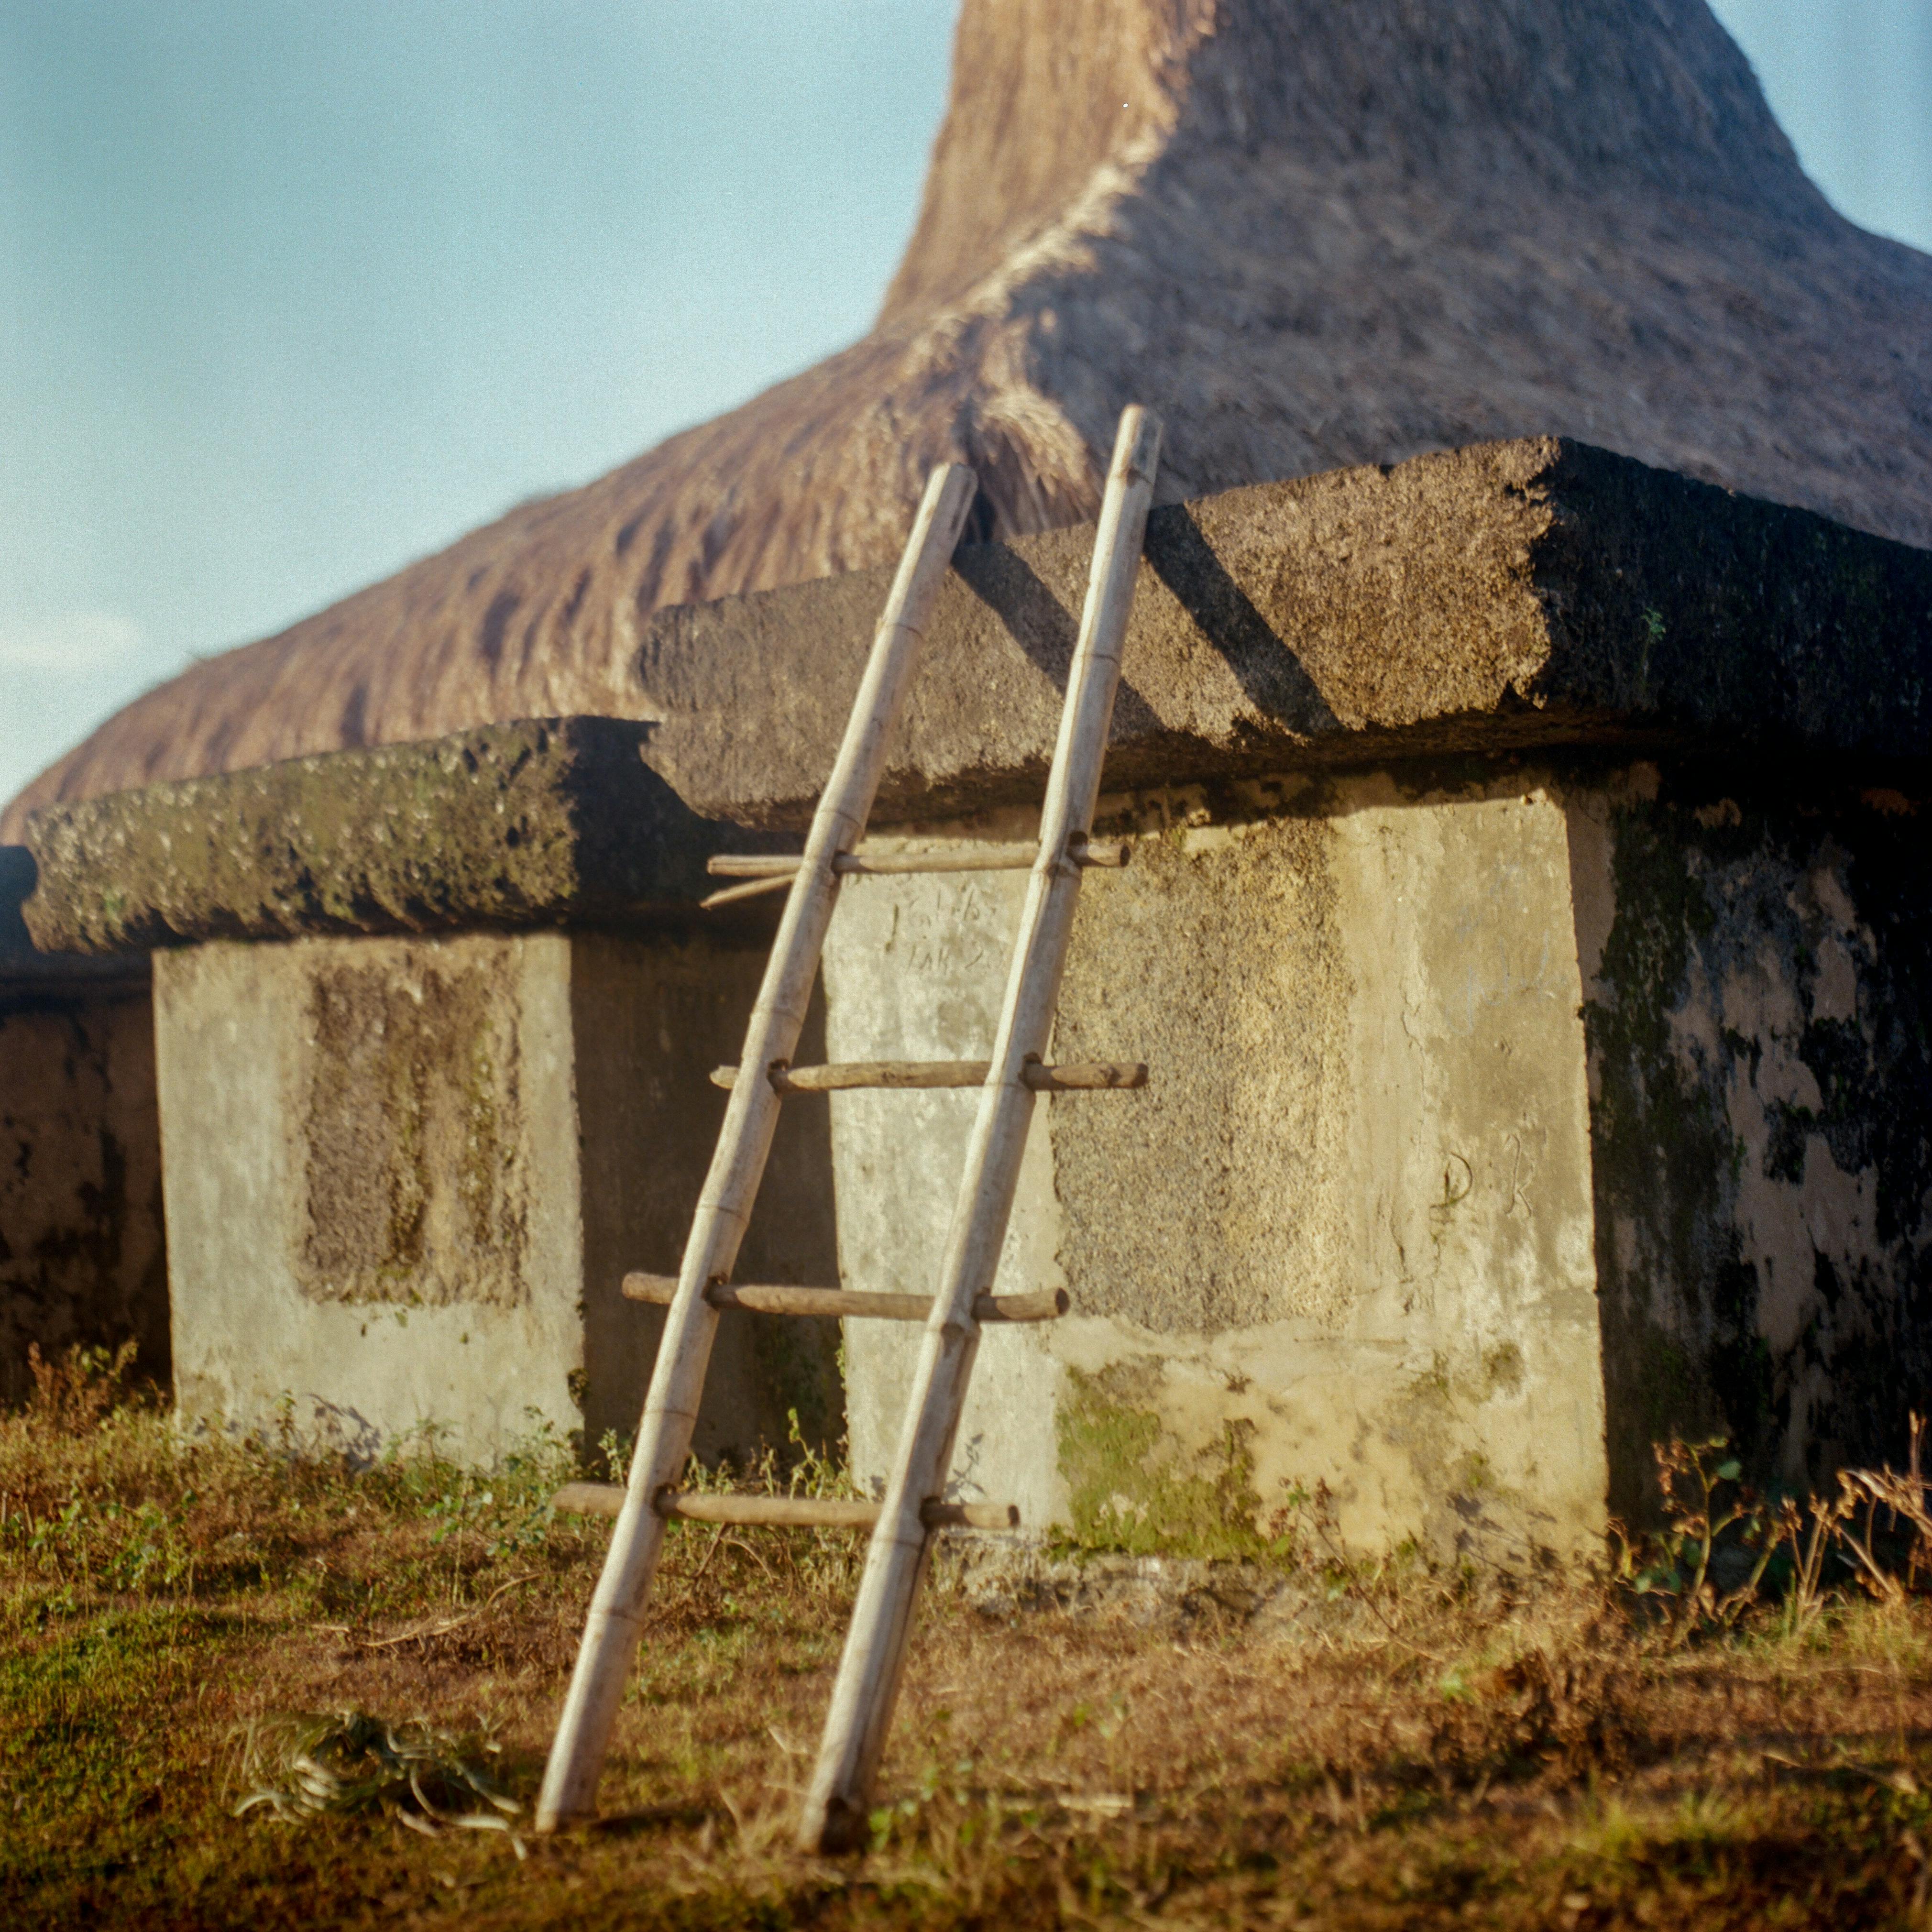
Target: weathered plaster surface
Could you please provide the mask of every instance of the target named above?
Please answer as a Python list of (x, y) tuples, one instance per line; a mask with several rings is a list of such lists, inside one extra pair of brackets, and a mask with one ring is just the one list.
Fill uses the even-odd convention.
[(309, 963), (295, 1126), (300, 1144), (301, 1228), (295, 1258), (298, 1290), (313, 1300), (442, 1305), (464, 1302), (514, 1306), (526, 1299), (544, 1180), (538, 1120), (524, 1118), (526, 1101), (541, 1108), (549, 1092), (542, 1063), (524, 1073), (525, 1036), (534, 1034), (537, 1053), (555, 1050), (532, 1011), (521, 966), (544, 955), (476, 940), (455, 945), (388, 944), (363, 956), (341, 949)]
[(1644, 1508), (1652, 1441), (1676, 1427), (1728, 1433), (1763, 1480), (1802, 1487), (1846, 1460), (1898, 1457), (1910, 1407), (1922, 1405), (1932, 1372), (1932, 860), (1914, 802), (1888, 790), (1831, 808), (1798, 796), (1770, 806), (1710, 775), (1640, 766), (1580, 803), (1571, 817), (1581, 937), (1587, 974), (1612, 1504), (1630, 1514)]
[(35, 1342), (49, 1359), (78, 1343), (111, 1346), (134, 1341), (137, 1372), (166, 1385), (170, 1368), (160, 1150), (154, 1084), (152, 1022), (146, 987), (10, 992), (0, 984), (0, 1402), (18, 1402), (29, 1389), (27, 1349)]
[[(1508, 1554), (1586, 1541), (1609, 1510), (1640, 1518), (1654, 1507), (1652, 1444), (1676, 1433), (1727, 1435), (1764, 1481), (1803, 1488), (1846, 1460), (1894, 1456), (1932, 1371), (1932, 867), (1918, 806), (1894, 790), (1763, 796), (1705, 770), (1571, 763), (1567, 768), (1280, 780), (1114, 798), (1101, 829), (1135, 835), (1131, 866), (1087, 874), (1054, 1049), (1059, 1058), (1146, 1058), (1153, 1082), (1143, 1094), (1056, 1097), (1036, 1120), (1003, 1286), (1066, 1286), (1074, 1313), (1056, 1326), (988, 1334), (961, 1443), (959, 1480), (1100, 1542), (1211, 1550), (1252, 1547), (1295, 1493), (1325, 1482), (1349, 1538)], [(828, 952), (831, 1041), (839, 1057), (980, 1055), (990, 1042), (1021, 882), (996, 877), (851, 882)], [(929, 1288), (974, 1102), (960, 1095), (839, 1096), (832, 1117), (842, 1264), (859, 1286)], [(876, 1480), (896, 1441), (914, 1337), (854, 1324), (848, 1392), (856, 1466)], [(1012, 816), (951, 827), (965, 836), (1019, 836)]]
[[(1514, 1556), (1586, 1542), (1605, 1512), (1644, 1510), (1652, 1442), (1676, 1431), (1724, 1430), (1768, 1480), (1815, 1480), (1843, 1456), (1885, 1455), (1928, 1376), (1932, 1086), (1924, 983), (1932, 886), (1915, 806), (1897, 794), (1754, 806), (1682, 771), (1572, 764), (1264, 779), (1112, 796), (1100, 827), (1132, 839), (1132, 864), (1087, 875), (1054, 1050), (1062, 1057), (1148, 1059), (1146, 1092), (1058, 1097), (1036, 1112), (998, 1286), (1069, 1288), (1075, 1312), (1061, 1324), (988, 1331), (957, 1452), (956, 1486), (1103, 1543), (1234, 1551), (1268, 1540), (1294, 1497), (1325, 1484), (1348, 1538)], [(163, 956), (156, 980), (178, 1384), (185, 1408), (257, 1420), (287, 1391), (332, 1408), (358, 1442), (434, 1420), (480, 1455), (520, 1434), (531, 1408), (595, 1439), (633, 1425), (661, 1319), (616, 1292), (626, 1267), (674, 1271), (724, 1102), (705, 1075), (735, 1055), (763, 958), (728, 944), (547, 934), (208, 946)], [(975, 1100), (958, 1093), (857, 1093), (790, 1102), (737, 1277), (930, 1291)], [(806, 1058), (976, 1058), (991, 1044), (1022, 877), (855, 878), (844, 888)], [(834, 1336), (817, 1324), (734, 1316), (723, 1322), (700, 1448), (712, 1456), (839, 1426)], [(897, 1436), (916, 1331), (856, 1322), (845, 1336), (852, 1453), (862, 1477), (882, 1478)], [(1027, 815), (1009, 811), (899, 835), (1023, 837)]]
[[(1605, 1508), (1638, 1512), (1658, 1436), (1723, 1428), (1767, 1478), (1815, 1479), (1841, 1456), (1887, 1454), (1932, 1365), (1926, 1232), (1932, 1134), (1925, 997), (1932, 878), (1912, 799), (1848, 785), (1924, 787), (1932, 556), (1562, 441), (1538, 438), (1168, 506), (1150, 520), (1108, 764), (1114, 826), (1137, 842), (1132, 868), (1089, 878), (1061, 1015), (1061, 1054), (1149, 1059), (1147, 1094), (1056, 1099), (1036, 1118), (1002, 1284), (1069, 1286), (1076, 1312), (1053, 1329), (991, 1332), (959, 1447), (961, 1484), (1103, 1540), (1231, 1549), (1267, 1535), (1285, 1498), (1326, 1483), (1352, 1539), (1520, 1551), (1586, 1538)], [(596, 1436), (632, 1420), (658, 1318), (616, 1297), (624, 1267), (674, 1268), (722, 1102), (704, 1072), (736, 1053), (770, 901), (706, 922), (692, 910), (707, 852), (796, 829), (824, 780), (885, 588), (865, 572), (661, 614), (611, 662), (632, 718), (531, 720), (58, 806), (34, 818), (28, 921), (42, 944), (108, 953), (239, 936), (296, 944), (172, 954), (159, 971), (162, 1092), (184, 1392), (246, 1418), (285, 1388), (316, 1394), (375, 1435), (434, 1416), (483, 1449), (512, 1433), (527, 1402)], [(962, 550), (945, 584), (876, 816), (914, 832), (1018, 836), (1040, 790), (1092, 541), (1072, 530)], [(825, 1168), (838, 1180), (838, 1260), (858, 1286), (929, 1288), (974, 1102), (956, 1093), (792, 1102), (739, 1277), (811, 1281), (830, 1272)], [(830, 1055), (975, 1056), (990, 1042), (1019, 879), (853, 880), (826, 956)], [(706, 1453), (836, 1424), (828, 1335), (741, 1317), (722, 1328)], [(860, 1471), (883, 1472), (916, 1336), (854, 1325), (850, 1426)], [(1687, 770), (1718, 753), (1758, 766), (1732, 780)]]
[[(526, 1434), (537, 1418), (599, 1438), (634, 1427), (662, 1318), (619, 1293), (626, 1268), (674, 1270), (723, 1098), (704, 1077), (742, 1024), (760, 960), (730, 950), (544, 933), (423, 939), (308, 940), (279, 946), (219, 943), (162, 955), (156, 965), (157, 1045), (170, 1216), (176, 1396), (184, 1414), (254, 1426), (289, 1396), (365, 1452), (410, 1428), (438, 1424), (457, 1454), (488, 1458)], [(755, 1322), (724, 1324), (698, 1447), (712, 1456), (784, 1439), (787, 1406), (821, 1434), (831, 1432), (832, 1343), (824, 1334), (791, 1334), (776, 1348)], [(798, 1112), (776, 1153), (768, 1210), (747, 1254), (784, 1278), (809, 1279), (831, 1258), (822, 1125)]]
[[(1154, 1072), (1146, 1094), (1057, 1098), (1038, 1117), (1002, 1281), (1015, 1288), (1065, 1280), (1076, 1312), (1060, 1324), (987, 1336), (961, 1445), (962, 1478), (1048, 1518), (1114, 1540), (1232, 1546), (1261, 1536), (1296, 1488), (1326, 1481), (1353, 1539), (1567, 1548), (1599, 1525), (1604, 1487), (1584, 1058), (1563, 809), (1543, 784), (1511, 778), (1506, 788), (1411, 798), (1383, 779), (1253, 786), (1220, 822), (1197, 794), (1120, 799), (1108, 826), (1138, 832), (1132, 866), (1088, 875), (1054, 1051), (1064, 1058), (1145, 1058)], [(991, 1037), (1018, 883), (855, 880), (836, 921), (827, 962), (832, 1049), (838, 1057), (983, 1053)], [(834, 1100), (842, 1264), (855, 1285), (930, 1287), (972, 1096), (871, 1095)], [(848, 1393), (857, 1467), (877, 1476), (890, 1454), (913, 1338), (852, 1324)]]

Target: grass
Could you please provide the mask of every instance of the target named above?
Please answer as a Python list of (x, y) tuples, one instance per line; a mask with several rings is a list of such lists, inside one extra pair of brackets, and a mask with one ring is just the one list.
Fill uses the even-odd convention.
[(572, 1458), (545, 1436), (487, 1476), (458, 1468), (425, 1436), (360, 1472), (287, 1425), (266, 1442), (187, 1438), (98, 1357), (46, 1370), (30, 1408), (0, 1419), (0, 1921), (10, 1926), (1897, 1926), (1924, 1922), (1932, 1841), (1932, 1608), (1906, 1590), (1880, 1600), (1838, 1582), (1795, 1620), (1786, 1591), (1745, 1605), (1693, 1599), (1704, 1574), (1668, 1537), (1633, 1565), (1646, 1589), (1580, 1575), (1520, 1582), (1332, 1559), (1290, 1576), (1299, 1610), (1264, 1636), (1204, 1592), (1178, 1618), (981, 1613), (941, 1580), (923, 1612), (866, 1858), (821, 1862), (789, 1849), (793, 1809), (814, 1748), (856, 1570), (850, 1539), (674, 1526), (647, 1643), (616, 1739), (601, 1828), (553, 1841), (523, 1832), (606, 1528), (550, 1516), (545, 1500)]

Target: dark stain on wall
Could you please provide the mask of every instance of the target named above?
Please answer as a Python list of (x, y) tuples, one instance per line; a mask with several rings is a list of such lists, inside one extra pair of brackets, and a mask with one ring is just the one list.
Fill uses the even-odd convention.
[[(1636, 1520), (1654, 1509), (1653, 1444), (1673, 1434), (1728, 1436), (1761, 1482), (1796, 1489), (1824, 1481), (1841, 1463), (1898, 1459), (1910, 1410), (1932, 1398), (1932, 855), (1921, 814), (1897, 794), (1768, 802), (1714, 774), (1668, 770), (1658, 796), (1612, 814), (1615, 915), (1585, 1017), (1594, 1077), (1592, 1124), (1612, 1511)], [(1826, 997), (1831, 949), (1838, 984)]]
[[(662, 1310), (624, 1299), (620, 1284), (628, 1269), (675, 1276), (724, 1114), (726, 1094), (708, 1078), (714, 1066), (736, 1061), (766, 958), (760, 950), (702, 944), (651, 947), (616, 938), (578, 934), (573, 942), (572, 1000), (575, 1031), (584, 1198), (584, 1431), (590, 1444), (634, 1434), (664, 1321)], [(745, 1461), (768, 1447), (788, 1459), (792, 1417), (805, 1443), (832, 1448), (845, 1431), (838, 1322), (733, 1312), (721, 1317), (693, 1446), (705, 1462)], [(830, 1096), (802, 1094), (786, 1099), (734, 1278), (739, 1282), (836, 1286), (839, 1280), (830, 1141)], [(802, 1063), (825, 1058), (822, 994), (815, 993), (797, 1055)]]
[(166, 1386), (172, 1371), (152, 1010), (145, 988), (87, 994), (0, 993), (0, 1402), (17, 1403), (30, 1391), (29, 1345), (50, 1359), (78, 1344), (112, 1348), (132, 1340), (138, 1374)]

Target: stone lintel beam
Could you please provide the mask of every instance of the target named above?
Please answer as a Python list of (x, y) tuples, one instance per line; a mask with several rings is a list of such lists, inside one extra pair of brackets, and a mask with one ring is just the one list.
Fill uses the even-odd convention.
[[(1817, 775), (1918, 777), (1932, 752), (1932, 554), (1555, 437), (1502, 442), (1228, 493), (1156, 511), (1150, 521), (1106, 775), (1113, 789), (1305, 769), (1579, 747), (1781, 758)], [(44, 809), (28, 825), (40, 880), (25, 915), (38, 946), (106, 953), (206, 938), (653, 920), (689, 908), (711, 852), (801, 831), (829, 770), (890, 573), (871, 570), (658, 614), (645, 630), (623, 703), (651, 723), (589, 718), (484, 725), (429, 742), (331, 754)], [(1039, 798), (1083, 596), (1092, 532), (1081, 528), (960, 550), (941, 598), (874, 822), (946, 817)]]
[[(1230, 492), (1154, 512), (1128, 641), (1106, 779), (1115, 788), (1285, 770), (1570, 746), (1786, 749), (1871, 770), (1932, 754), (1932, 554), (1556, 437), (1498, 442)], [(694, 808), (754, 824), (801, 826), (825, 776), (890, 572), (869, 571), (658, 614), (644, 636), (638, 668), (649, 709), (663, 720), (647, 755)], [(946, 815), (1039, 796), (1083, 597), (1092, 530), (1073, 529), (960, 551), (940, 601), (901, 742), (879, 796), (880, 821)]]
[[(746, 846), (746, 833), (694, 814), (640, 756), (651, 727), (634, 721), (577, 718), (488, 724), (431, 742), (319, 755), (218, 776), (170, 782), (44, 810), (29, 819), (27, 834), (40, 880), (22, 909), (34, 945), (45, 950), (116, 953), (220, 938), (256, 939), (561, 924), (627, 926), (685, 912), (706, 889), (705, 861), (713, 851)], [(780, 843), (752, 835), (752, 850)]]
[(152, 976), (146, 954), (104, 956), (40, 950), (34, 944), (22, 917), (22, 905), (36, 884), (36, 867), (32, 853), (23, 846), (0, 844), (0, 1011), (49, 995), (63, 999), (101, 992), (116, 994), (146, 988)]

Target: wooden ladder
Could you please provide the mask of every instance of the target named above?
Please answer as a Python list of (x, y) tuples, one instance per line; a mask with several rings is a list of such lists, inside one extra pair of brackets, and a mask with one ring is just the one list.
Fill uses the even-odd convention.
[[(799, 1838), (804, 1849), (832, 1852), (863, 1844), (874, 1780), (896, 1698), (915, 1598), (936, 1528), (1011, 1526), (1017, 1514), (1007, 1506), (946, 1503), (943, 1493), (982, 1323), (1049, 1318), (1066, 1311), (1064, 1293), (1003, 1298), (991, 1294), (1036, 1093), (1138, 1087), (1144, 1066), (1045, 1065), (1082, 868), (1125, 857), (1089, 838), (1161, 436), (1159, 418), (1136, 406), (1124, 412), (1106, 485), (1089, 584), (1036, 843), (869, 857), (857, 851), (932, 606), (970, 506), (976, 482), (970, 469), (947, 465), (932, 474), (886, 602), (840, 751), (801, 856), (714, 860), (713, 871), (747, 879), (706, 904), (788, 886), (789, 896), (737, 1069), (718, 1070), (731, 1095), (677, 1279), (627, 1276), (626, 1294), (669, 1306), (626, 1486), (570, 1485), (556, 1504), (616, 1518), (545, 1773), (536, 1821), (544, 1832), (594, 1815), (596, 1789), (640, 1634), (644, 1601), (670, 1519), (869, 1528), (872, 1538)], [(786, 1091), (965, 1086), (981, 1093), (937, 1291), (932, 1297), (728, 1285)], [(923, 1321), (923, 1340), (904, 1432), (884, 1498), (877, 1503), (680, 1491), (720, 1311), (732, 1308)], [(841, 878), (856, 873), (1022, 868), (1031, 872), (991, 1061), (792, 1066)]]

